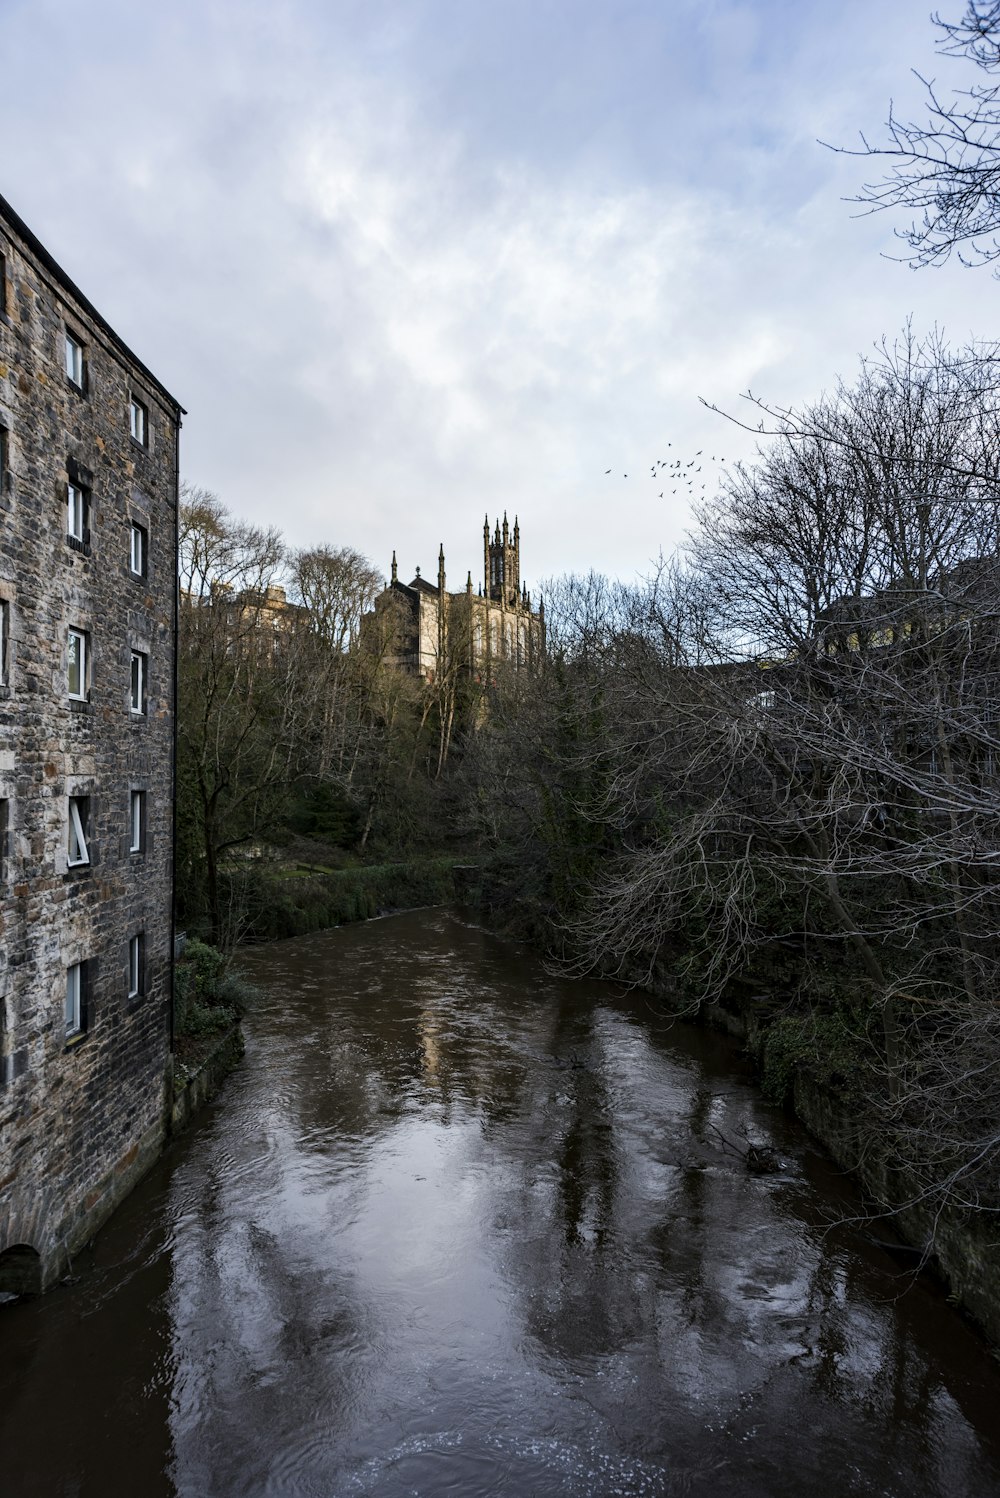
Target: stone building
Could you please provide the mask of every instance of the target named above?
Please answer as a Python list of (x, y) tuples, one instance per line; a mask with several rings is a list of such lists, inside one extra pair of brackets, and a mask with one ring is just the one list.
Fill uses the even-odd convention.
[(157, 1155), (164, 1135), (171, 1015), (174, 743), (179, 405), (98, 313), (4, 200), (0, 197), (0, 1288), (31, 1288), (51, 1282)]
[(497, 663), (507, 662), (520, 669), (538, 663), (544, 651), (544, 608), (533, 611), (530, 596), (520, 576), (520, 531), (516, 516), (512, 533), (505, 513), (502, 524), (497, 521), (492, 537), (486, 516), (483, 535), (484, 578), (474, 593), (471, 571), (461, 592), (447, 592), (444, 549), (440, 546), (436, 585), (421, 576), (419, 567), (409, 585), (399, 581), (395, 551), (392, 558), (390, 586), (380, 602), (382, 608), (393, 605), (401, 616), (401, 647), (395, 659), (400, 668), (432, 684), (447, 666), (467, 667), (473, 676), (488, 682)]

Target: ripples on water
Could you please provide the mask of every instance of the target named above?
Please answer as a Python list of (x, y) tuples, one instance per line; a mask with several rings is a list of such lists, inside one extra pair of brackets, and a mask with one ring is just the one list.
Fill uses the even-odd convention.
[[(847, 1188), (788, 1120), (758, 1098), (723, 1039), (665, 1024), (649, 1002), (606, 986), (558, 984), (532, 958), (442, 913), (422, 912), (249, 952), (246, 965), (265, 996), (248, 1023), (248, 1057), (219, 1102), (170, 1152), (77, 1266), (78, 1283), (0, 1317), (0, 1457), (13, 1495), (272, 1495), (276, 1498), (672, 1495), (790, 1498), (817, 1493), (985, 1498), (1000, 1491), (1000, 1462), (992, 1428), (1000, 1383), (995, 1361), (929, 1284), (904, 1290), (889, 1261), (835, 1222), (856, 1210)], [(776, 1177), (749, 1177), (715, 1131), (737, 1140), (745, 1130), (778, 1149), (786, 1168)]]

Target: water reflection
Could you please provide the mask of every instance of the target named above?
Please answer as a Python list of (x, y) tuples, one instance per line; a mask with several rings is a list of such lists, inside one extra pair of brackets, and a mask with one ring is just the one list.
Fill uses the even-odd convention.
[[(45, 1431), (45, 1493), (395, 1495), (624, 1494), (798, 1495), (811, 1492), (987, 1496), (1000, 1487), (1000, 1460), (992, 1425), (1000, 1381), (994, 1360), (930, 1286), (900, 1298), (889, 1260), (829, 1218), (855, 1210), (845, 1186), (786, 1118), (761, 1103), (724, 1040), (666, 1025), (649, 1004), (604, 986), (562, 985), (544, 976), (533, 959), (446, 915), (423, 912), (255, 951), (247, 962), (267, 996), (250, 1023), (247, 1061), (219, 1105), (161, 1165), (98, 1245), (117, 1243), (116, 1261), (85, 1265), (80, 1284), (0, 1322), (0, 1432), (9, 1472), (28, 1473)], [(88, 1432), (109, 1429), (101, 1410), (123, 1369), (130, 1396), (131, 1463), (121, 1476)], [(769, 1139), (787, 1167), (772, 1177), (750, 1177), (719, 1134)], [(72, 1439), (51, 1441), (51, 1393), (71, 1394), (61, 1369), (87, 1352), (95, 1377), (72, 1382)]]

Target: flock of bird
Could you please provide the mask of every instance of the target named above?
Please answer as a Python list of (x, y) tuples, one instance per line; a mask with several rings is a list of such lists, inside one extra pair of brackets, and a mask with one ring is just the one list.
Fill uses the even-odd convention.
[[(691, 460), (686, 462), (681, 458), (667, 460), (659, 459), (652, 464), (650, 470), (650, 478), (675, 485), (670, 490), (670, 494), (676, 494), (686, 486), (691, 497), (698, 497), (706, 488), (706, 481), (701, 481), (700, 486), (696, 487), (697, 479), (707, 464), (724, 464), (727, 460), (723, 457), (718, 458), (714, 455), (704, 458), (704, 450), (700, 449)], [(605, 470), (605, 476), (613, 474), (613, 467)], [(657, 497), (663, 498), (667, 491), (666, 487)], [(628, 473), (623, 473), (622, 478), (629, 478)], [(668, 442), (667, 446), (672, 448), (672, 443)]]

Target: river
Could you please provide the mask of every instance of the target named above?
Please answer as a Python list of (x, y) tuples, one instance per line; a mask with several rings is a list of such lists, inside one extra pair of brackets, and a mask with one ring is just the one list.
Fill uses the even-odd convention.
[[(710, 1498), (806, 1498), (813, 1494), (994, 1498), (1000, 1490), (1000, 1366), (930, 1281), (913, 1282), (851, 1222), (858, 1205), (850, 1189), (792, 1120), (759, 1098), (732, 1044), (715, 1034), (667, 1022), (649, 999), (603, 984), (569, 983), (546, 976), (536, 958), (444, 912), (427, 910), (249, 951), (244, 964), (262, 996), (246, 1023), (247, 1058), (217, 1101), (169, 1151), (74, 1266), (73, 1282), (0, 1311), (0, 1489), (6, 1498), (221, 1498), (268, 1495), (278, 1498), (552, 1498), (700, 1494)], [(721, 1138), (769, 1143), (784, 1168), (754, 1177)]]

